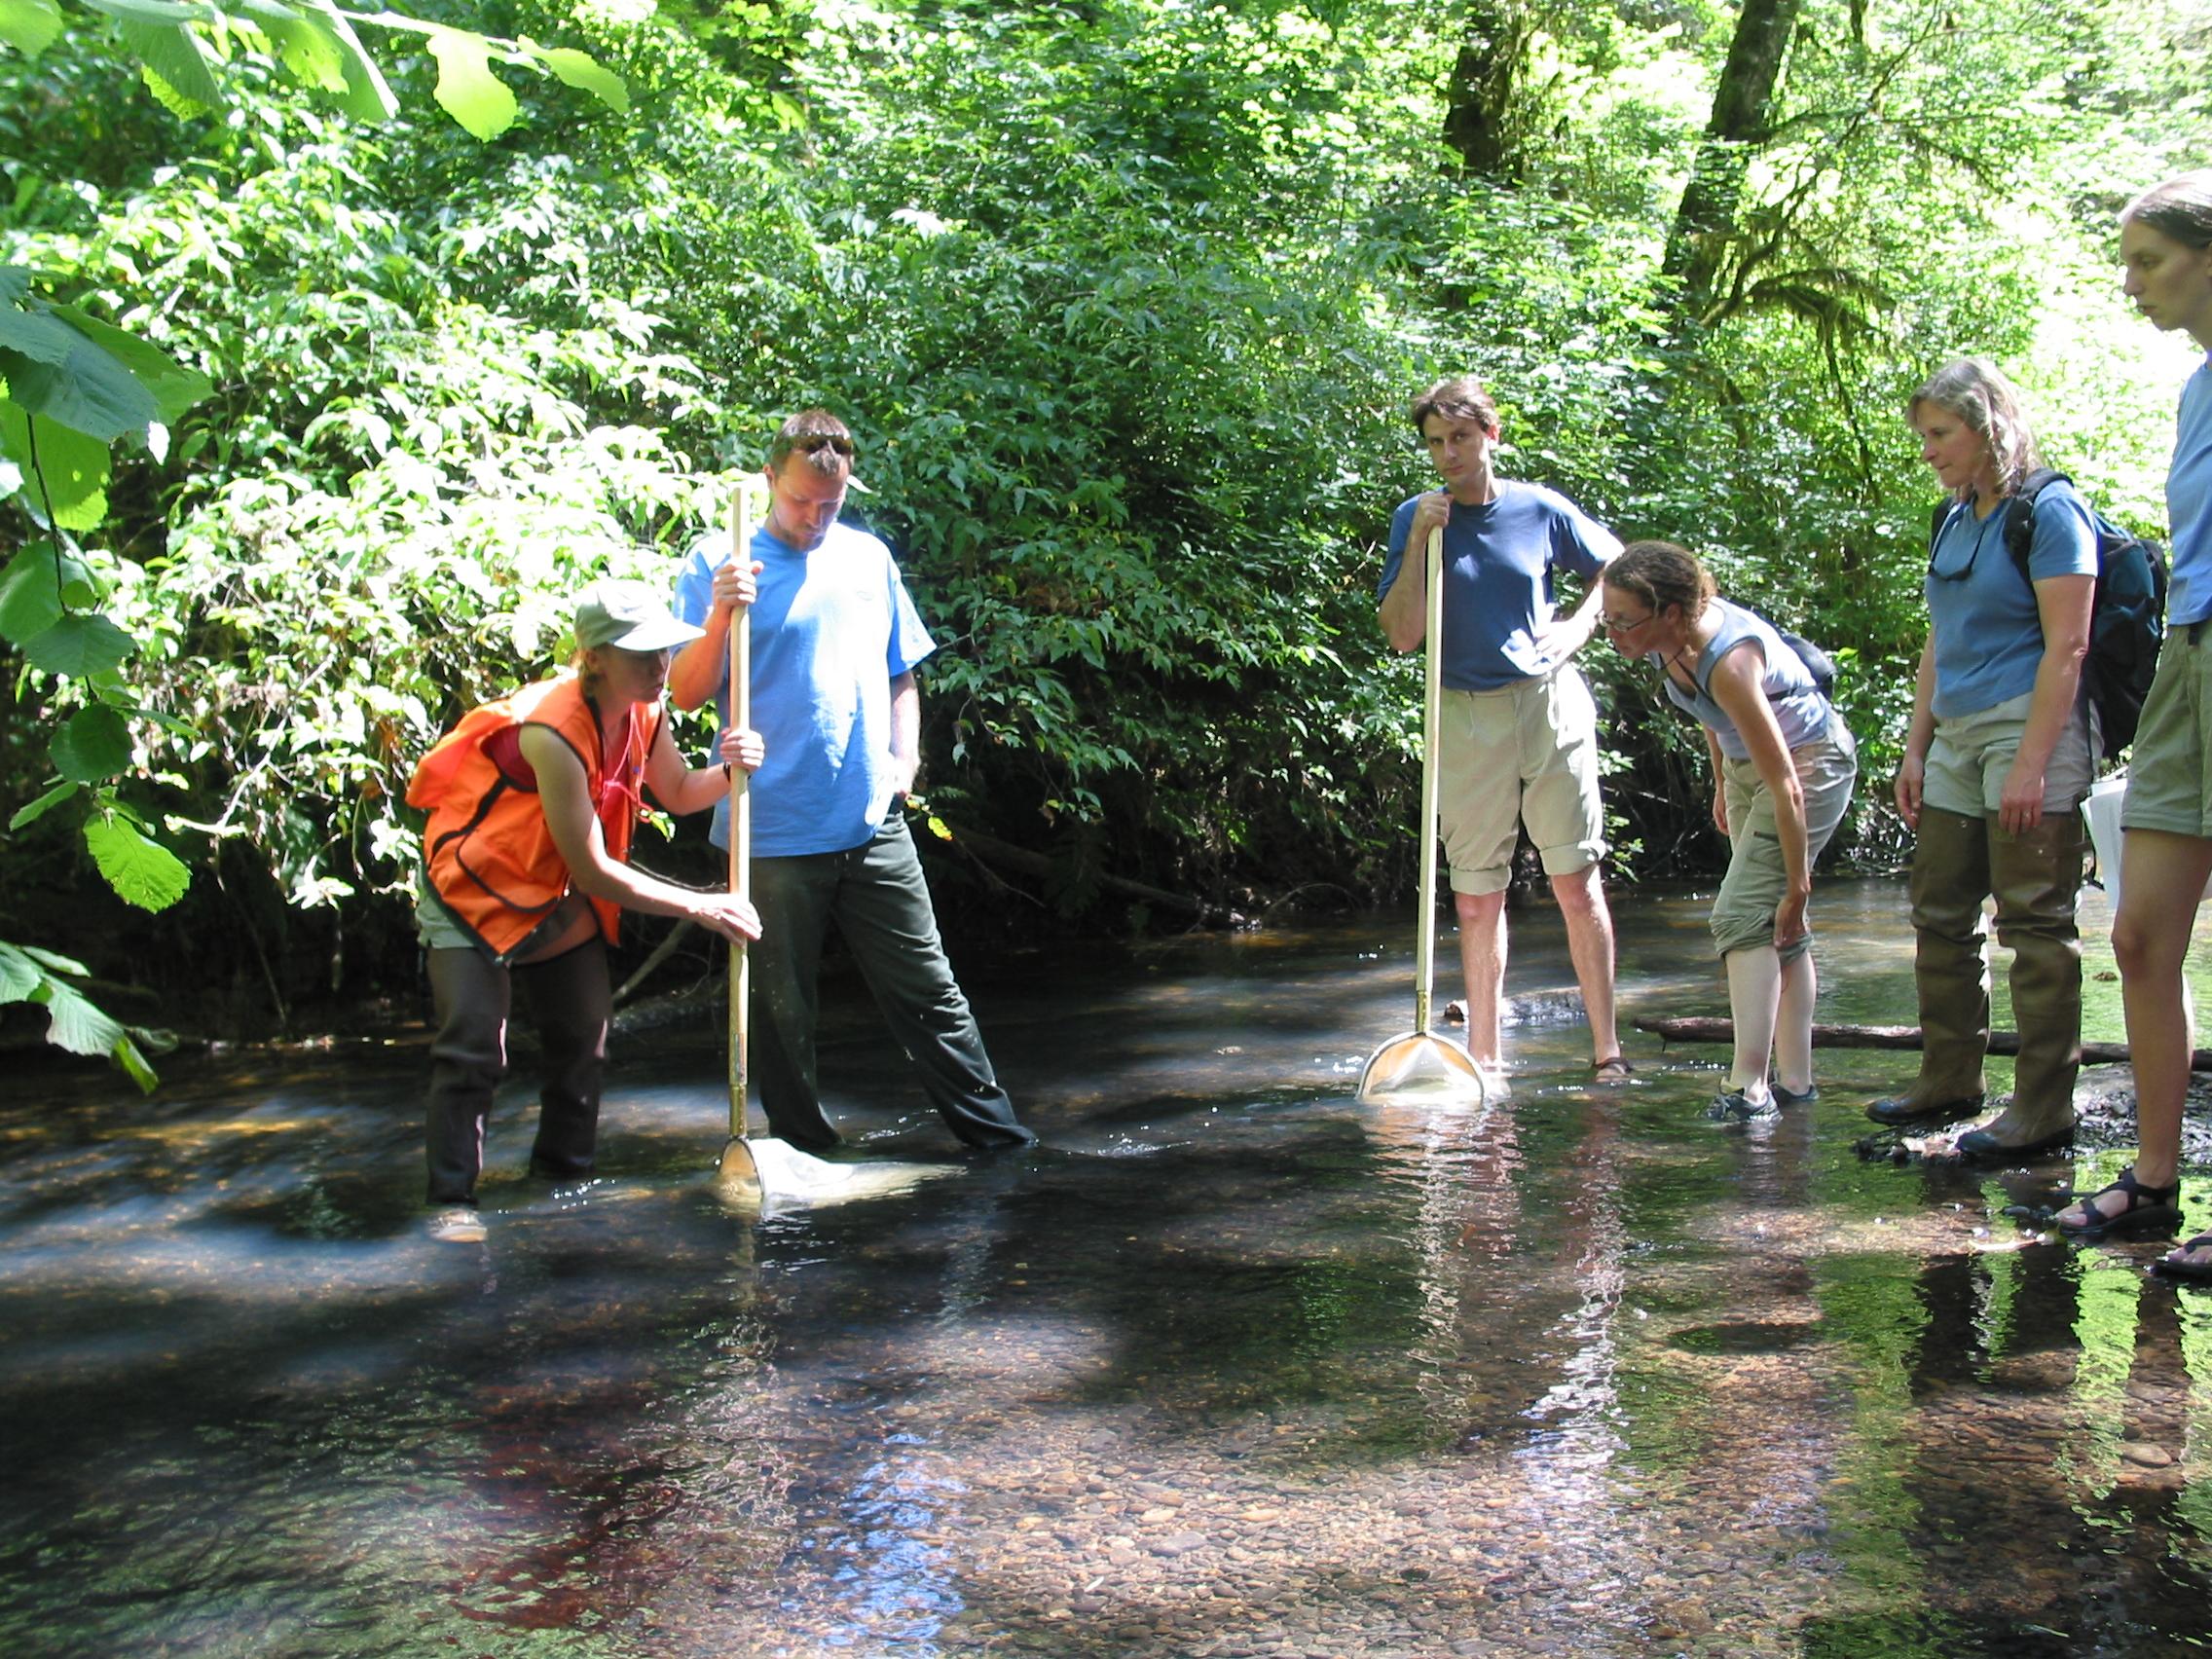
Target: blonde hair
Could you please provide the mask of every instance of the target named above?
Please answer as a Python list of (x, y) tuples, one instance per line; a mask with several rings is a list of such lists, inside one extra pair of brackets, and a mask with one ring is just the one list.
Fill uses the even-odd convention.
[[(1962, 421), (1984, 440), (2002, 496), (2016, 494), (2027, 475), (2043, 463), (2040, 451), (2016, 387), (1988, 358), (1960, 358), (1943, 366), (1919, 388), (1908, 404), (1908, 418), (1916, 421), (1922, 404), (1931, 404)], [(1971, 498), (1974, 487), (1970, 482), (1955, 492), (1959, 499)]]

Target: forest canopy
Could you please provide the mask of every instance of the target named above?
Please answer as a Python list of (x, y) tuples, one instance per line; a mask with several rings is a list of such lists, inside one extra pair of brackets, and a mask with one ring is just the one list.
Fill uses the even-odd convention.
[[(667, 582), (789, 410), (828, 404), (861, 438), (859, 519), (892, 542), (941, 647), (925, 672), (925, 810), (971, 854), (940, 862), (1001, 931), (1180, 923), (1133, 886), (1224, 907), (1401, 903), (1412, 881), (1419, 664), (1382, 648), (1374, 593), (1390, 509), (1427, 480), (1405, 400), (1444, 372), (1482, 374), (1502, 405), (1508, 473), (1562, 488), (1626, 535), (1665, 535), (1705, 553), (1724, 584), (1832, 649), (1869, 779), (1887, 778), (1909, 707), (1932, 483), (1901, 418), (1911, 388), (1951, 354), (1990, 354), (2026, 387), (2046, 451), (2113, 517), (2159, 535), (2174, 390), (2194, 357), (2133, 317), (2117, 290), (2114, 212), (2137, 189), (2212, 157), (2212, 7), (2199, 0), (1748, 0), (1748, 4), (1256, 4), (597, 0), (416, 4), (370, 39), (332, 5), (0, 0), (0, 646), (10, 658), (0, 732), (0, 989), (113, 980), (195, 987), (271, 1009), (406, 981), (416, 826), (400, 802), (412, 764), (459, 712), (559, 662), (571, 595), (602, 572)], [(1630, 878), (1712, 867), (1700, 743), (1601, 645), (1619, 867)], [(32, 420), (49, 325), (113, 349), (152, 402), (109, 409), (100, 434)], [(1880, 863), (1899, 836), (1873, 788), (1844, 852)], [(691, 828), (642, 854), (661, 869), (714, 878)]]

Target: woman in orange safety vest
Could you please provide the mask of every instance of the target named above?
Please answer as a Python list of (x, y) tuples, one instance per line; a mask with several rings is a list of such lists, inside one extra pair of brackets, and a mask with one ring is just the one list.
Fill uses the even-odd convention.
[(730, 893), (690, 891), (630, 868), (626, 859), (645, 792), (675, 815), (706, 809), (729, 793), (732, 763), (754, 769), (762, 754), (753, 731), (725, 734), (722, 764), (694, 771), (678, 753), (661, 701), (673, 650), (701, 632), (672, 616), (657, 592), (643, 582), (605, 580), (585, 591), (576, 609), (577, 657), (570, 670), (470, 712), (418, 766), (406, 798), (429, 814), (419, 916), (437, 1016), (425, 1138), (433, 1235), (458, 1242), (485, 1237), (475, 1194), (492, 1096), (505, 1070), (505, 1036), (513, 990), (520, 986), (542, 1049), (539, 1122), (530, 1162), (533, 1174), (571, 1178), (592, 1169), (610, 1004), (607, 947), (616, 940), (620, 908), (688, 918), (732, 940), (758, 937), (755, 909)]

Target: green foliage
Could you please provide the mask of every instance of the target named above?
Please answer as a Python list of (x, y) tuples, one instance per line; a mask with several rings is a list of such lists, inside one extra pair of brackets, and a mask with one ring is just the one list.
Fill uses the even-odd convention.
[[(1390, 509), (1429, 478), (1400, 410), (1419, 384), (1464, 367), (1492, 378), (1505, 412), (1508, 470), (1565, 489), (1624, 533), (1680, 539), (1710, 555), (1725, 587), (1836, 648), (1869, 783), (1859, 846), (1895, 845), (1879, 799), (1909, 702), (1928, 487), (1900, 421), (1903, 400), (1936, 359), (1972, 349), (2020, 368), (2054, 454), (2122, 512), (2155, 513), (2171, 375), (2110, 289), (2110, 209), (2207, 134), (2202, 79), (2176, 65), (2203, 20), (2163, 7), (1807, 3), (1700, 315), (1660, 273), (1735, 18), (1723, 8), (1540, 9), (1527, 75), (1530, 165), (1514, 189), (1460, 181), (1438, 143), (1455, 22), (1354, 0), (1311, 11), (1161, 0), (1006, 10), (939, 0), (856, 6), (448, 4), (380, 18), (376, 59), (327, 5), (0, 2), (0, 485), (32, 527), (0, 577), (0, 630), (20, 659), (0, 750), (12, 862), (65, 889), (86, 862), (204, 941), (248, 929), (273, 987), (323, 967), (371, 970), (409, 883), (415, 830), (399, 801), (411, 764), (460, 710), (556, 662), (573, 589), (603, 571), (665, 579), (786, 411), (822, 401), (849, 416), (865, 444), (853, 514), (893, 541), (941, 647), (924, 674), (932, 811), (1055, 858), (1052, 903), (1097, 921), (1105, 872), (1227, 898), (1330, 886), (1364, 903), (1411, 885), (1419, 665), (1382, 650), (1373, 592)], [(1702, 744), (1603, 645), (1586, 658), (1612, 711), (1607, 792), (1638, 872), (1710, 866)], [(221, 874), (174, 897), (181, 867)]]
[[(628, 92), (621, 79), (574, 48), (546, 48), (525, 36), (507, 41), (386, 10), (373, 15), (344, 14), (331, 0), (79, 0), (88, 11), (108, 17), (155, 97), (173, 114), (194, 117), (229, 103), (226, 80), (240, 54), (273, 58), (293, 81), (330, 98), (347, 117), (357, 122), (385, 123), (398, 116), (400, 103), (354, 29), (355, 21), (422, 38), (440, 70), (433, 95), (442, 109), (475, 137), (487, 141), (507, 132), (521, 110), (514, 93), (493, 70), (494, 63), (551, 77), (592, 94), (616, 113), (628, 111)], [(37, 58), (68, 30), (68, 18), (53, 0), (0, 0), (0, 40), (29, 58)]]

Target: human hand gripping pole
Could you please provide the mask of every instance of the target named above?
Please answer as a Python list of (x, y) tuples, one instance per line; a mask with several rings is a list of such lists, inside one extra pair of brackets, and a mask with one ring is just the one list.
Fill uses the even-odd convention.
[[(747, 1139), (746, 1104), (749, 988), (749, 957), (745, 940), (733, 937), (729, 941), (728, 1067), (729, 1135), (719, 1161), (718, 1184), (726, 1196), (757, 1202), (762, 1196), (758, 1163)], [(731, 768), (728, 884), (730, 892), (741, 901), (750, 900), (750, 773), (742, 766)], [(750, 730), (750, 606), (741, 602), (734, 609), (728, 649), (730, 720), (732, 730)], [(751, 482), (741, 479), (731, 513), (732, 561), (750, 560), (753, 536)]]
[(1442, 704), (1442, 622), (1443, 533), (1438, 527), (1429, 532), (1426, 552), (1422, 784), (1419, 828), (1419, 866), (1414, 1030), (1378, 1047), (1363, 1068), (1357, 1092), (1359, 1100), (1375, 1104), (1398, 1093), (1423, 1093), (1484, 1101), (1487, 1084), (1481, 1068), (1462, 1047), (1430, 1031), (1437, 876), (1439, 768)]

